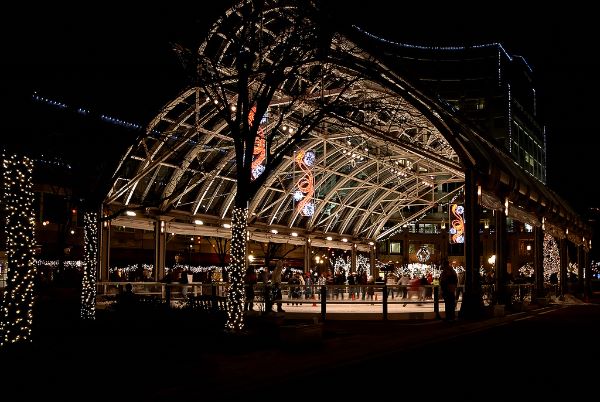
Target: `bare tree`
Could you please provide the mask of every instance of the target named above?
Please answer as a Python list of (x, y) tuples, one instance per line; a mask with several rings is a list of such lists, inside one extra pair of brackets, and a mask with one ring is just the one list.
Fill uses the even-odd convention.
[(233, 7), (215, 24), (208, 37), (195, 55), (180, 47), (176, 48), (186, 63), (195, 65), (195, 83), (214, 105), (215, 112), (225, 123), (234, 142), (237, 173), (237, 190), (232, 218), (231, 263), (229, 267), (230, 290), (228, 300), (229, 311), (227, 328), (234, 331), (243, 329), (243, 273), (245, 265), (247, 217), (247, 205), (270, 173), (323, 118), (327, 111), (323, 88), (314, 88), (315, 77), (325, 73), (325, 56), (331, 41), (331, 32), (319, 20), (319, 9), (314, 1), (298, 3), (293, 1), (274, 2), (246, 0)]

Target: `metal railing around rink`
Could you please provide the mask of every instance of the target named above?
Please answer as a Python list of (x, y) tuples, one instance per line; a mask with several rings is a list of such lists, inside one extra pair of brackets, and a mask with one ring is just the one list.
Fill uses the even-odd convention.
[[(294, 306), (306, 303), (320, 307), (322, 318), (326, 318), (327, 306), (343, 305), (347, 306), (358, 305), (374, 306), (372, 312), (382, 311), (384, 321), (389, 312), (395, 313), (410, 305), (419, 306), (421, 311), (429, 311), (435, 313), (435, 317), (439, 318), (439, 305), (443, 300), (438, 285), (394, 285), (378, 284), (356, 285), (300, 285), (285, 283), (280, 284), (281, 298), (277, 298), (270, 283), (266, 286), (261, 281), (254, 286), (255, 293), (254, 302), (262, 312), (279, 302)], [(103, 308), (117, 301), (126, 284), (131, 283), (135, 296), (142, 302), (164, 303), (170, 307), (198, 306), (202, 309), (209, 308), (213, 310), (226, 310), (226, 298), (229, 287), (228, 282), (217, 282), (203, 283), (199, 282), (185, 283), (139, 282), (97, 282), (97, 308)], [(532, 284), (512, 284), (508, 286), (512, 302), (527, 303), (531, 301)], [(494, 285), (482, 285), (483, 304), (487, 306), (494, 304)], [(462, 300), (463, 290), (460, 286), (457, 290), (457, 306)]]

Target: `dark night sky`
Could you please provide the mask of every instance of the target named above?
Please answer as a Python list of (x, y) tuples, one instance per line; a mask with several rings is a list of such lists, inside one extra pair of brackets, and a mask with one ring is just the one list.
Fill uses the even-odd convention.
[[(27, 120), (18, 120), (24, 112), (18, 105), (36, 89), (42, 94), (75, 106), (80, 106), (144, 125), (186, 85), (185, 77), (169, 44), (176, 41), (190, 46), (199, 42), (221, 8), (230, 1), (170, 3), (166, 5), (131, 10), (105, 4), (103, 8), (84, 10), (54, 4), (35, 9), (34, 16), (28, 8), (4, 14), (0, 22), (1, 68), (0, 85), (3, 121), (8, 122), (4, 130), (30, 131)], [(407, 7), (402, 2), (396, 6), (400, 11), (390, 10), (390, 0), (377, 0), (346, 2), (338, 1), (347, 8), (339, 10), (339, 18), (350, 19), (370, 31), (400, 42), (427, 45), (469, 45), (501, 41), (509, 53), (525, 56), (542, 84), (538, 89), (548, 135), (548, 184), (582, 213), (585, 207), (598, 205), (596, 150), (590, 143), (596, 135), (596, 96), (600, 86), (594, 13), (584, 8), (532, 10), (524, 10), (521, 4), (479, 8), (458, 8), (454, 3), (440, 7), (428, 2)]]

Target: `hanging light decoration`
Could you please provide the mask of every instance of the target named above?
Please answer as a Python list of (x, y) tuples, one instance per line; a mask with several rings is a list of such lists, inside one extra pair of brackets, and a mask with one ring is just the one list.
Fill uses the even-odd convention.
[(296, 210), (303, 216), (312, 216), (314, 213), (314, 204), (313, 200), (314, 190), (314, 178), (312, 170), (316, 157), (314, 152), (310, 150), (308, 151), (300, 150), (295, 158), (296, 162), (303, 174), (297, 183), (297, 189), (293, 195), (295, 201), (297, 201)]
[[(264, 171), (266, 167), (262, 164), (265, 160), (266, 156), (266, 147), (265, 134), (263, 128), (259, 126), (256, 139), (254, 144), (252, 166), (251, 164), (252, 179), (254, 180), (260, 176)], [(253, 106), (248, 115), (248, 122), (251, 127), (253, 123), (256, 111), (256, 106)]]
[(465, 230), (464, 221), (464, 207), (460, 205), (456, 204), (452, 204), (450, 210), (450, 227), (449, 231), (451, 244), (464, 243)]

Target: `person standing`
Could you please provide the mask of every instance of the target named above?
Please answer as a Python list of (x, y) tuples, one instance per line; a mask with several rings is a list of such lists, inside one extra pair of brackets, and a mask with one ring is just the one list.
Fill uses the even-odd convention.
[(456, 301), (457, 301), (463, 297), (464, 293), (465, 273), (465, 272), (464, 268), (460, 267), (457, 273), (458, 281), (456, 293)]
[(309, 299), (312, 297), (314, 289), (313, 288), (313, 281), (312, 276), (310, 272), (306, 272), (305, 275), (305, 288), (304, 292), (305, 296), (305, 299)]
[(263, 284), (263, 294), (265, 306), (264, 309), (264, 314), (273, 312), (272, 307), (273, 307), (272, 300), (272, 294), (270, 282), (270, 272), (268, 267), (263, 267), (263, 268), (260, 274), (260, 277)]
[(244, 310), (245, 312), (249, 311), (253, 311), (254, 301), (255, 294), (254, 287), (257, 282), (257, 276), (254, 267), (251, 266), (247, 268), (244, 278), (245, 298), (245, 303)]
[(275, 268), (271, 275), (271, 281), (273, 289), (273, 300), (277, 302), (277, 312), (285, 312), (282, 307), (282, 295), (281, 288), (283, 265), (283, 261), (279, 260), (277, 263)]
[(440, 275), (440, 286), (445, 307), (445, 321), (455, 321), (456, 297), (456, 290), (458, 279), (456, 272), (449, 264), (447, 260), (442, 261), (442, 271)]

